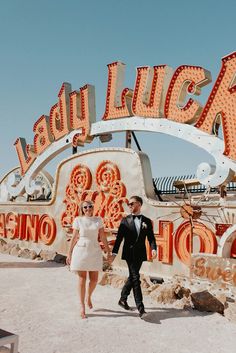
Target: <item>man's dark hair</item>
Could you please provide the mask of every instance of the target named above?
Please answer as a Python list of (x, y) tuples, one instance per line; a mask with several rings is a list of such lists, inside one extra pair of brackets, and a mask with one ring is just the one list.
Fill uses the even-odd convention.
[(143, 203), (143, 201), (141, 197), (137, 196), (131, 196), (130, 199), (134, 199), (142, 205)]

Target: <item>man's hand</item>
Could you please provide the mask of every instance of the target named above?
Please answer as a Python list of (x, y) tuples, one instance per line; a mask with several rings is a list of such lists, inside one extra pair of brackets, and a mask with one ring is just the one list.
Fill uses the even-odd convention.
[(156, 250), (152, 250), (152, 259), (155, 259), (157, 256), (157, 251)]

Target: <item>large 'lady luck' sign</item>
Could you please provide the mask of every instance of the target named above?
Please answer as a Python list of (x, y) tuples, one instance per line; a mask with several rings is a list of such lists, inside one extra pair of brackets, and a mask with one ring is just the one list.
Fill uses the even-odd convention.
[[(196, 99), (201, 93), (202, 88), (211, 82), (211, 73), (202, 67), (183, 65), (174, 70), (166, 65), (137, 67), (136, 79), (133, 90), (123, 87), (125, 65), (117, 61), (108, 65), (108, 81), (104, 116), (100, 121), (96, 121), (95, 103), (95, 88), (90, 85), (85, 85), (77, 91), (72, 89), (70, 83), (63, 83), (58, 95), (58, 102), (52, 106), (48, 115), (42, 115), (33, 125), (34, 137), (33, 144), (29, 144), (20, 136), (15, 143), (21, 169), (10, 171), (3, 179), (0, 185), (0, 236), (12, 240), (25, 242), (34, 248), (51, 247), (63, 253), (67, 250), (65, 231), (79, 212), (78, 203), (85, 199), (92, 199), (95, 203), (95, 212), (103, 217), (106, 230), (114, 234), (122, 217), (127, 211), (126, 206), (127, 198), (133, 194), (140, 194), (144, 199), (144, 209), (147, 215), (153, 219), (157, 242), (159, 246), (159, 261), (161, 268), (154, 263), (146, 265), (145, 271), (154, 271), (169, 275), (174, 272), (184, 273), (190, 261), (191, 247), (189, 243), (191, 237), (196, 235), (200, 252), (222, 256), (232, 256), (232, 246), (236, 237), (234, 227), (234, 210), (236, 206), (236, 199), (224, 200), (223, 206), (218, 202), (197, 200), (197, 204), (201, 209), (193, 227), (192, 220), (188, 216), (194, 209), (183, 208), (183, 204), (167, 200), (163, 202), (158, 201), (153, 190), (150, 164), (147, 156), (127, 149), (99, 149), (75, 155), (60, 164), (52, 189), (52, 199), (48, 202), (25, 202), (24, 206), (16, 201), (21, 197), (37, 197), (43, 189), (38, 179), (39, 174), (50, 185), (50, 178), (42, 171), (47, 163), (59, 153), (70, 146), (81, 146), (92, 141), (95, 136), (105, 137), (115, 132), (135, 130), (165, 133), (183, 139), (204, 149), (215, 158), (215, 169), (206, 163), (201, 163), (196, 170), (199, 182), (209, 187), (216, 187), (224, 185), (233, 180), (236, 170), (236, 52), (222, 58), (222, 66), (205, 105), (201, 105)], [(218, 235), (216, 229), (220, 226), (225, 226), (225, 234)], [(175, 220), (174, 215), (179, 209), (181, 220)], [(222, 138), (218, 136), (220, 125), (222, 129)], [(66, 207), (59, 213), (63, 201)]]
[[(207, 101), (204, 107), (192, 97), (200, 95), (203, 87), (211, 82), (211, 76), (210, 72), (201, 67), (184, 65), (179, 67), (174, 71), (166, 65), (138, 68), (134, 91), (128, 88), (122, 89), (125, 65), (119, 62), (108, 64), (108, 81), (105, 113), (101, 122), (95, 122), (95, 88), (87, 84), (78, 91), (71, 91), (71, 86), (67, 83), (63, 84), (58, 95), (60, 101), (51, 107), (49, 116), (42, 115), (35, 123), (33, 129), (35, 136), (33, 145), (26, 144), (24, 139), (18, 138), (15, 143), (20, 162), (22, 176), (26, 173), (33, 164), (37, 157), (43, 153), (52, 143), (57, 141), (74, 131), (80, 129), (73, 137), (72, 145), (80, 145), (91, 141), (94, 135), (121, 130), (145, 130), (166, 132), (171, 126), (169, 133), (188, 140), (187, 133), (188, 128), (184, 129), (182, 125), (180, 131), (178, 131), (179, 124), (192, 124), (192, 134), (198, 135), (197, 139), (188, 139), (204, 148), (203, 141), (206, 135), (210, 135), (207, 142), (210, 146), (207, 150), (216, 155), (218, 165), (225, 169), (224, 163), (235, 170), (236, 150), (235, 140), (236, 128), (235, 122), (236, 110), (236, 52), (222, 59), (222, 67)], [(217, 129), (222, 124), (224, 145), (216, 143)], [(138, 123), (136, 117), (140, 117), (140, 123)], [(178, 123), (169, 125), (169, 121)], [(119, 118), (118, 124), (113, 122)], [(185, 99), (189, 94), (192, 98)], [(214, 139), (210, 139), (213, 134)]]

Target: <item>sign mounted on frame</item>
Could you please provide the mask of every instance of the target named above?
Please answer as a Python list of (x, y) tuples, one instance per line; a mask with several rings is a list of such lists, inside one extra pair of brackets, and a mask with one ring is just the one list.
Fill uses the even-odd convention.
[[(95, 100), (95, 88), (88, 84), (74, 91), (69, 83), (63, 83), (58, 95), (58, 102), (49, 109), (49, 114), (40, 116), (33, 126), (34, 137), (33, 144), (28, 144), (25, 139), (20, 137), (14, 142), (21, 166), (9, 172), (0, 183), (0, 237), (31, 247), (37, 250), (48, 248), (66, 255), (68, 248), (69, 230), (74, 219), (79, 213), (79, 206), (84, 199), (93, 201), (95, 215), (103, 218), (105, 230), (113, 236), (112, 242), (122, 217), (128, 213), (127, 203), (130, 196), (137, 194), (144, 198), (143, 213), (152, 219), (158, 248), (158, 260), (151, 262), (150, 250), (147, 244), (148, 263), (144, 264), (143, 269), (146, 273), (154, 273), (160, 276), (171, 276), (175, 273), (184, 274), (189, 272), (191, 257), (194, 249), (198, 253), (213, 254), (217, 257), (235, 257), (236, 241), (235, 221), (236, 196), (219, 202), (219, 194), (215, 193), (214, 198), (207, 195), (190, 195), (189, 203), (184, 200), (170, 199), (165, 194), (161, 200), (157, 198), (153, 185), (150, 162), (146, 154), (123, 148), (100, 148), (75, 154), (59, 164), (54, 180), (44, 169), (45, 165), (63, 150), (71, 146), (78, 147), (90, 142), (98, 135), (102, 141), (106, 141), (113, 133), (123, 131), (146, 131), (163, 133), (183, 139), (200, 147), (212, 155), (215, 160), (215, 169), (206, 163), (201, 163), (197, 169), (197, 181), (209, 187), (223, 187), (234, 178), (236, 170), (236, 123), (236, 52), (223, 58), (219, 74), (205, 105), (201, 105), (196, 99), (201, 93), (202, 88), (211, 82), (211, 72), (197, 66), (182, 65), (175, 70), (165, 65), (138, 67), (134, 89), (123, 88), (125, 69), (125, 65), (120, 62), (115, 62), (108, 65), (108, 81), (105, 108), (101, 121), (96, 121)], [(221, 273), (225, 276), (224, 267), (226, 263), (222, 263)], [(220, 126), (222, 127), (222, 139), (219, 135)]]
[[(25, 139), (20, 137), (16, 140), (15, 145), (21, 168), (21, 176), (25, 177), (25, 186), (30, 176), (34, 174), (53, 157), (64, 149), (72, 145), (78, 146), (91, 142), (94, 136), (107, 134), (119, 131), (134, 130), (160, 132), (181, 138), (204, 149), (214, 157), (216, 164), (215, 171), (206, 163), (200, 164), (197, 170), (197, 177), (202, 183), (213, 187), (228, 181), (236, 170), (236, 145), (235, 141), (236, 129), (235, 119), (236, 115), (236, 52), (222, 58), (222, 66), (204, 108), (195, 98), (200, 95), (203, 87), (211, 82), (211, 73), (200, 66), (181, 65), (175, 70), (165, 65), (138, 67), (134, 89), (123, 88), (125, 65), (120, 62), (115, 62), (108, 65), (108, 81), (104, 116), (101, 121), (96, 122), (95, 103), (95, 88), (90, 85), (85, 85), (78, 91), (73, 91), (69, 83), (63, 83), (58, 95), (58, 102), (51, 107), (49, 116), (43, 115), (36, 121), (33, 128), (34, 134), (34, 141), (32, 145), (26, 143)], [(222, 127), (223, 140), (217, 136), (220, 124)]]

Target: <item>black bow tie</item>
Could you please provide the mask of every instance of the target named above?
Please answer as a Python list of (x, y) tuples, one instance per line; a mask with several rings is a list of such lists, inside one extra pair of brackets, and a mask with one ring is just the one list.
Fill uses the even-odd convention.
[(133, 219), (137, 218), (140, 219), (141, 219), (142, 215), (133, 215)]

